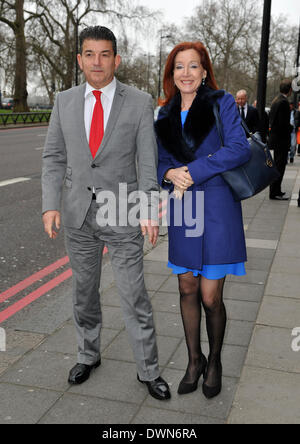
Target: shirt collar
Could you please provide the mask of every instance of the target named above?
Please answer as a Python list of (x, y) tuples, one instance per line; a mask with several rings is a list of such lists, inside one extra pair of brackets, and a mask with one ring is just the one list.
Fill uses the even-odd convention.
[(248, 102), (247, 101), (243, 107), (241, 106), (239, 106), (240, 110), (243, 108), (245, 109), (243, 110), (247, 110), (248, 106)]
[[(112, 101), (113, 100), (116, 88), (116, 78), (114, 77), (111, 83), (100, 89), (101, 92)], [(91, 86), (87, 81), (86, 84), (85, 98), (95, 90), (95, 88)]]

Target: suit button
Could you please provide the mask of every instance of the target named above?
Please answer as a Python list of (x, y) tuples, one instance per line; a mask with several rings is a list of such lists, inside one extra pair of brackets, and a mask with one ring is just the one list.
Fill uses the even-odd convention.
[(90, 192), (92, 190), (91, 187), (87, 187), (87, 188)]
[(94, 164), (91, 165), (92, 168), (96, 168), (96, 165)]

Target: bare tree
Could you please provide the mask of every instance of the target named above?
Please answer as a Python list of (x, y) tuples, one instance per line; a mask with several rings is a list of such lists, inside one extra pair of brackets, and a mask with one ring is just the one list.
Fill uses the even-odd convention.
[[(245, 72), (249, 75), (255, 75), (257, 68), (257, 61), (255, 56), (257, 52), (257, 48), (252, 47), (257, 45), (257, 41), (249, 43), (257, 33), (259, 21), (259, 16), (257, 10), (257, 3), (253, 0), (245, 0), (241, 2), (238, 0), (214, 0), (210, 1), (203, 1), (203, 5), (196, 8), (194, 16), (186, 21), (186, 28), (189, 32), (188, 35), (194, 40), (199, 40), (203, 42), (209, 51), (219, 84), (224, 88), (230, 90), (236, 88), (237, 72), (244, 68)], [(247, 64), (247, 70), (245, 70), (246, 64), (244, 58), (248, 56), (254, 60), (252, 65)]]
[(5, 91), (7, 95), (12, 96), (14, 91), (14, 82), (15, 60), (15, 44), (12, 32), (11, 34), (8, 29), (5, 29), (5, 33), (0, 32), (0, 64), (1, 68), (0, 75), (0, 89), (2, 89), (2, 93)]
[[(262, 5), (258, 11), (257, 6), (257, 1), (251, 0), (246, 0), (242, 2), (235, 0), (203, 0), (202, 6), (197, 7), (192, 17), (186, 21), (186, 39), (202, 41), (209, 51), (219, 85), (235, 94), (237, 90), (243, 88), (247, 89), (251, 100), (256, 99), (261, 36), (262, 16)], [(291, 68), (296, 50), (297, 38), (297, 28), (290, 26), (285, 17), (279, 17), (271, 22), (271, 30), (269, 50), (269, 67), (268, 80), (267, 103), (270, 103), (278, 91), (278, 87), (281, 79), (291, 75)]]
[(270, 49), (271, 49), (269, 60), (269, 65), (270, 75), (272, 76), (276, 75), (282, 78), (287, 77), (291, 75), (291, 68), (294, 64), (297, 42), (298, 30), (296, 26), (290, 26), (285, 17), (281, 17), (271, 21)]
[(32, 49), (38, 58), (42, 57), (48, 65), (48, 69), (56, 73), (56, 77), (60, 77), (61, 89), (67, 89), (73, 86), (74, 82), (74, 74), (76, 59), (76, 35), (79, 28), (87, 25), (89, 20), (93, 23), (99, 23), (99, 17), (107, 21), (117, 21), (120, 27), (124, 28), (124, 24), (128, 19), (132, 23), (138, 23), (153, 15), (146, 8), (138, 6), (134, 7), (127, 1), (115, 0), (110, 2), (103, 0), (53, 0), (50, 5), (47, 0), (36, 0), (36, 7), (35, 14), (36, 20), (32, 23), (29, 41)]
[(15, 61), (16, 59), (15, 67), (14, 90), (14, 98), (15, 102), (14, 109), (16, 111), (28, 111), (27, 98), (28, 94), (27, 89), (26, 55), (25, 28), (26, 21), (24, 18), (24, 0), (0, 0), (0, 21), (8, 26), (13, 31), (15, 38)]

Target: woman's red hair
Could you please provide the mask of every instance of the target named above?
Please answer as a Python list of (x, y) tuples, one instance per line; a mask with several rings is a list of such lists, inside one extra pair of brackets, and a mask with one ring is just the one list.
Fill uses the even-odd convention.
[(206, 84), (209, 87), (215, 90), (218, 90), (218, 88), (214, 75), (211, 61), (208, 52), (203, 43), (199, 42), (184, 42), (175, 46), (169, 55), (167, 59), (165, 68), (164, 73), (163, 84), (163, 88), (165, 96), (165, 99), (159, 98), (157, 103), (162, 106), (168, 104), (178, 91), (178, 89), (174, 83), (173, 75), (174, 71), (175, 58), (179, 52), (187, 50), (192, 49), (196, 50), (199, 54), (202, 67), (207, 71)]

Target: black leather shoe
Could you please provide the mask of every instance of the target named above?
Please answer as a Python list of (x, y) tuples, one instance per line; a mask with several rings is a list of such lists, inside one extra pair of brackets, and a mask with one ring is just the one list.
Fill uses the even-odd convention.
[(165, 381), (160, 377), (159, 377), (153, 381), (141, 381), (138, 374), (137, 377), (138, 381), (144, 384), (146, 384), (150, 395), (155, 398), (159, 400), (167, 400), (171, 398), (169, 387), (166, 381)]
[(68, 381), (69, 383), (74, 385), (76, 384), (80, 384), (84, 382), (89, 378), (91, 370), (100, 366), (101, 362), (101, 360), (100, 360), (95, 363), (96, 364), (90, 365), (78, 363), (70, 370)]
[(201, 375), (204, 374), (206, 369), (207, 363), (206, 357), (202, 354), (201, 360), (201, 364), (196, 377), (195, 381), (191, 382), (185, 382), (185, 377), (182, 379), (179, 385), (178, 390), (178, 394), (187, 394), (192, 392), (196, 390), (198, 386), (198, 382)]
[(287, 197), (286, 197), (282, 195), (277, 195), (279, 196), (270, 196), (271, 201), (272, 200), (283, 201), (287, 201), (291, 198)]

